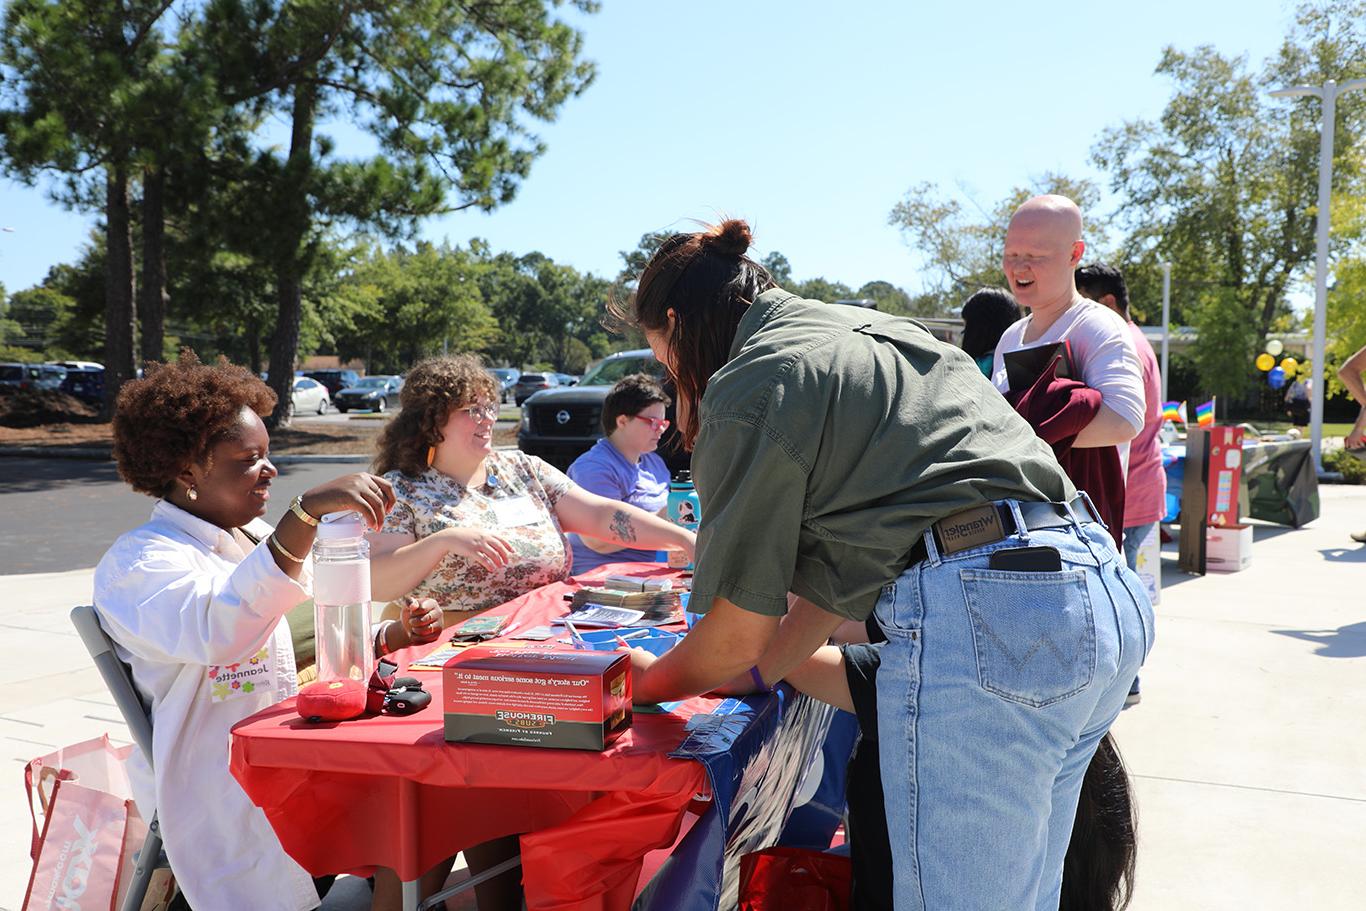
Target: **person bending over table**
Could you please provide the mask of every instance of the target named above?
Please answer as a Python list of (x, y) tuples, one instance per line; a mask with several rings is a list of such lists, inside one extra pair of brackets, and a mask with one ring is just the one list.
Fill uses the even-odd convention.
[[(142, 697), (152, 708), (152, 763), (135, 750), (128, 768), (141, 814), (149, 820), (156, 811), (168, 859), (182, 892), (177, 907), (305, 911), (319, 906), (319, 890), (313, 879), (284, 852), (263, 812), (252, 803), (229, 773), (229, 730), (236, 722), (297, 693), (294, 653), (285, 613), (311, 596), (311, 547), (319, 515), (353, 509), (377, 529), (394, 500), (389, 483), (368, 473), (352, 474), (313, 488), (295, 499), (275, 530), (262, 520), (277, 471), (269, 460), (269, 436), (261, 418), (274, 408), (276, 395), (247, 369), (227, 365), (205, 366), (186, 350), (178, 363), (150, 366), (145, 379), (130, 381), (120, 390), (113, 420), (114, 454), (120, 476), (136, 491), (158, 498), (149, 522), (119, 538), (98, 564), (94, 579), (94, 607)], [(375, 636), (379, 653), (434, 639), (441, 628), (435, 602), (407, 605), (401, 623), (383, 623)]]
[[(569, 466), (568, 477), (588, 492), (639, 507), (647, 512), (663, 516), (669, 493), (669, 471), (664, 461), (656, 452), (661, 437), (671, 423), (664, 417), (671, 399), (653, 378), (645, 374), (633, 374), (618, 380), (604, 401), (601, 422), (605, 436)], [(654, 562), (658, 552), (624, 547), (617, 543), (570, 533), (569, 538), (573, 555), (573, 572), (577, 575), (610, 562)]]
[[(499, 388), (476, 357), (464, 355), (423, 360), (410, 371), (400, 394), (401, 409), (382, 432), (374, 470), (393, 486), (396, 502), (378, 535), (372, 535), (372, 586), (377, 599), (432, 598), (442, 607), (446, 624), (487, 609), (569, 576), (572, 563), (564, 529), (616, 544), (693, 552), (694, 534), (642, 509), (587, 492), (545, 461), (516, 451), (493, 451), (492, 434), (498, 411)], [(518, 875), (513, 871), (475, 888), (481, 909), (520, 908)], [(517, 854), (515, 834), (465, 851), (471, 871), (477, 874)], [(423, 877), (423, 894), (436, 891), (450, 869), (446, 862)], [(382, 893), (387, 904), (397, 880), (377, 880), (377, 905)]]
[(897, 907), (1057, 909), (1061, 874), (1083, 774), (1099, 741), (1114, 720), (1151, 641), (1152, 611), (1145, 594), (1050, 452), (967, 357), (907, 319), (800, 299), (778, 288), (763, 267), (746, 256), (751, 230), (735, 219), (701, 233), (675, 235), (664, 242), (644, 270), (630, 305), (614, 304), (615, 315), (640, 327), (677, 384), (679, 418), (703, 508), (691, 604), (706, 615), (675, 648), (659, 659), (633, 648), (635, 701), (649, 703), (694, 696), (749, 675), (761, 687), (800, 666), (842, 621), (874, 618), (889, 640), (881, 648), (877, 692), (878, 738)]

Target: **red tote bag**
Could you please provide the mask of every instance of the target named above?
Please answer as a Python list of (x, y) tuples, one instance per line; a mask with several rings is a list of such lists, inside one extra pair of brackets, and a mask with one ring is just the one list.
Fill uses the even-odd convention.
[[(131, 856), (141, 845), (147, 829), (133, 805), (125, 764), (133, 746), (114, 748), (106, 735), (65, 748), (30, 762), (25, 770), (25, 782), (33, 824), (31, 852), (33, 867), (22, 911), (116, 911), (116, 902), (122, 898), (119, 881), (131, 873)], [(156, 877), (148, 897), (152, 907), (169, 900), (169, 876)], [(43, 819), (40, 830), (33, 802), (36, 795)]]
[(802, 848), (776, 847), (744, 855), (741, 859), (740, 911), (849, 911), (852, 888), (852, 866), (849, 858)]

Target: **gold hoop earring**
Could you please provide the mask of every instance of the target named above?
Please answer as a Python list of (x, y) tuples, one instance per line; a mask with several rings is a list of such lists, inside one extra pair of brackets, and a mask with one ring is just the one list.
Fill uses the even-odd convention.
[(199, 496), (195, 485), (190, 485), (187, 490), (187, 496), (190, 501), (196, 501)]
[(436, 445), (430, 445), (427, 451), (426, 463), (428, 467), (432, 467), (436, 453)]

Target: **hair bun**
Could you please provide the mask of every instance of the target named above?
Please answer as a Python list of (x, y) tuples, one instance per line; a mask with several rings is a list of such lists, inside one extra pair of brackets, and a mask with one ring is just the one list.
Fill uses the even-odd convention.
[(701, 234), (701, 243), (705, 248), (736, 257), (743, 255), (748, 249), (752, 241), (752, 232), (747, 222), (741, 219), (726, 219), (719, 224), (711, 226)]

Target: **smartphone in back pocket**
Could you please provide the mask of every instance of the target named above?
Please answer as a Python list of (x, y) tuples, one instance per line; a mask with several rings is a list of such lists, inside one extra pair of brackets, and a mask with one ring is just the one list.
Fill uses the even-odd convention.
[(1056, 548), (1049, 546), (1035, 546), (998, 550), (989, 555), (989, 569), (1020, 572), (1032, 572), (1045, 573), (1062, 571), (1062, 564), (1059, 552)]

